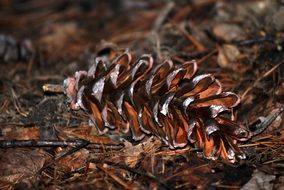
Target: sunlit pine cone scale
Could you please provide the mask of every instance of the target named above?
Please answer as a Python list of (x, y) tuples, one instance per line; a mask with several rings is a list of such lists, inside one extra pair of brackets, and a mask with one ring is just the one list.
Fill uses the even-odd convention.
[(238, 159), (242, 159), (246, 157), (237, 145), (237, 141), (243, 141), (250, 138), (250, 132), (241, 125), (225, 116), (231, 113), (232, 109), (239, 104), (240, 100), (238, 96), (231, 92), (222, 92), (221, 83), (210, 74), (196, 75), (197, 65), (195, 61), (191, 61), (180, 64), (175, 64), (170, 60), (166, 60), (161, 63), (154, 63), (154, 58), (150, 55), (143, 55), (136, 61), (128, 51), (116, 51), (111, 48), (106, 48), (97, 54), (93, 64), (88, 71), (82, 71), (76, 72), (74, 77), (65, 78), (64, 84), (65, 94), (67, 95), (70, 108), (75, 110), (82, 109), (89, 114), (91, 123), (95, 125), (100, 133), (102, 134), (111, 129), (117, 128), (126, 134), (130, 130), (134, 140), (141, 140), (147, 134), (152, 134), (157, 136), (171, 148), (179, 148), (191, 144), (203, 151), (205, 157), (214, 160), (220, 157), (227, 162), (234, 162)]

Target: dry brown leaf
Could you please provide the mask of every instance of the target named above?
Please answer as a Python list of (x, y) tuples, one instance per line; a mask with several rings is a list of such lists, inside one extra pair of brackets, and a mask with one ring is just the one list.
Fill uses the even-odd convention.
[(4, 181), (12, 184), (16, 184), (20, 182), (25, 184), (28, 186), (27, 187), (31, 188), (33, 183), (34, 184), (37, 180), (38, 175), (37, 173), (43, 166), (45, 161), (45, 157), (43, 153), (38, 149), (34, 150), (14, 149), (9, 149), (5, 150), (0, 150), (0, 177), (1, 175), (0, 181)]
[(273, 188), (273, 184), (271, 183), (274, 179), (275, 181), (275, 175), (270, 175), (256, 169), (253, 174), (252, 177), (249, 182), (244, 185), (241, 189), (242, 190), (262, 189), (268, 190), (272, 190)]
[(145, 141), (137, 145), (133, 145), (133, 144), (125, 140), (124, 141), (124, 146), (125, 146), (123, 150), (123, 156), (125, 156), (125, 163), (130, 167), (135, 167), (136, 165), (142, 157), (144, 153), (148, 155), (153, 154), (161, 147), (161, 141), (157, 139), (158, 138), (152, 136)]
[(242, 54), (237, 46), (229, 44), (226, 44), (219, 48), (218, 58), (217, 56), (217, 61), (220, 67), (232, 70), (235, 72), (243, 73), (247, 71), (249, 67), (249, 66), (242, 63), (244, 58), (244, 55)]
[(88, 156), (89, 156), (89, 151), (86, 149), (80, 149), (80, 150), (71, 155), (66, 156), (59, 160), (57, 164), (57, 168), (60, 170), (62, 170), (65, 172), (71, 172), (79, 168), (84, 166), (86, 164)]
[(227, 42), (230, 42), (234, 40), (239, 40), (244, 39), (245, 35), (243, 30), (238, 25), (226, 23), (218, 23), (214, 25), (213, 30), (214, 35), (218, 38), (223, 40)]
[(22, 127), (4, 126), (6, 127), (1, 127), (1, 137), (2, 135), (4, 139), (9, 140), (15, 139), (18, 140), (24, 140), (39, 139), (40, 135), (40, 132), (38, 127)]
[(82, 125), (75, 127), (68, 127), (64, 128), (60, 127), (56, 127), (56, 129), (59, 133), (59, 136), (62, 138), (83, 139), (89, 141), (89, 142), (104, 145), (117, 145), (121, 144), (120, 142), (113, 139), (107, 136), (98, 136), (98, 134), (95, 128), (92, 126), (82, 124)]

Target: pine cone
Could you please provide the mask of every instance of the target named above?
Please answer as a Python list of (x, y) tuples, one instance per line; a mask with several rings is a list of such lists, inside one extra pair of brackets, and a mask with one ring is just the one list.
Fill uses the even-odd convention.
[(210, 74), (196, 75), (197, 65), (195, 61), (190, 61), (179, 65), (174, 63), (170, 60), (165, 60), (163, 63), (155, 64), (152, 56), (147, 54), (142, 56), (136, 61), (128, 51), (121, 52), (111, 48), (107, 48), (98, 53), (98, 54), (89, 70), (76, 72), (74, 77), (67, 78), (64, 82), (64, 91), (67, 96), (70, 107), (75, 110), (82, 109), (86, 111), (89, 115), (91, 123), (95, 125), (100, 133), (104, 133), (111, 129), (117, 128), (125, 133), (130, 130), (134, 140), (141, 140), (147, 134), (152, 134), (158, 137), (171, 148), (177, 148), (192, 144), (197, 148), (202, 149), (205, 157), (214, 160), (220, 157), (225, 161), (230, 162), (235, 162), (237, 158), (242, 159), (246, 157), (237, 146), (237, 141), (243, 141), (250, 138), (250, 132), (240, 125), (225, 116), (225, 113), (231, 113), (232, 108), (238, 105), (240, 101), (239, 97), (235, 94), (231, 92), (222, 92), (221, 83)]

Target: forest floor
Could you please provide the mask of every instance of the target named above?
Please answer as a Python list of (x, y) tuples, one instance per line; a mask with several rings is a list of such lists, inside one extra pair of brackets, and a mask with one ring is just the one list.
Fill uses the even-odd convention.
[[(166, 1), (129, 0), (105, 1), (93, 0), (72, 1), (62, 0), (38, 1), (34, 0), (24, 1), (0, 0), (0, 139), (2, 143), (0, 149), (0, 189), (222, 189), (283, 189), (284, 183), (284, 45), (284, 3), (280, 0), (256, 0), (220, 1), (216, 0)], [(226, 164), (222, 160), (212, 161), (206, 159), (190, 146), (180, 149), (171, 150), (155, 137), (148, 137), (137, 143), (126, 137), (123, 142), (114, 134), (99, 135), (94, 127), (89, 126), (86, 114), (82, 111), (72, 111), (67, 107), (65, 94), (48, 94), (43, 92), (42, 87), (46, 83), (61, 84), (66, 77), (71, 76), (78, 70), (87, 70), (90, 65), (90, 60), (97, 50), (107, 44), (115, 44), (121, 48), (127, 48), (139, 55), (151, 54), (159, 61), (169, 58), (177, 60), (198, 60), (199, 73), (212, 73), (223, 85), (224, 90), (233, 91), (241, 97), (241, 104), (235, 111), (235, 117), (238, 123), (242, 123), (255, 134), (252, 138), (238, 145), (248, 157), (234, 164)], [(42, 141), (84, 139), (93, 142), (88, 146), (76, 149), (76, 145), (83, 142), (75, 141), (72, 146), (46, 147), (20, 147), (4, 148), (3, 140), (32, 140)], [(260, 122), (269, 124), (263, 132), (254, 127)]]

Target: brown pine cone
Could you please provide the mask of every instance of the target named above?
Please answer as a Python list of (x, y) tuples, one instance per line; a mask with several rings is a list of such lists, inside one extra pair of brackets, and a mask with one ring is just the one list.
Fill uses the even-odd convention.
[(250, 138), (250, 132), (240, 125), (225, 116), (225, 113), (231, 113), (232, 108), (238, 105), (240, 101), (239, 97), (235, 94), (231, 92), (222, 92), (222, 87), (219, 81), (209, 74), (196, 75), (197, 65), (195, 61), (190, 61), (179, 65), (174, 63), (170, 60), (166, 60), (162, 63), (155, 63), (151, 55), (143, 55), (137, 60), (133, 59), (131, 54), (127, 51), (116, 51), (111, 48), (106, 48), (98, 54), (93, 64), (89, 70), (76, 72), (74, 77), (67, 78), (64, 82), (64, 91), (67, 96), (70, 107), (75, 110), (82, 109), (86, 111), (90, 116), (90, 120), (97, 128), (100, 133), (104, 133), (111, 129), (117, 128), (126, 133), (130, 130), (134, 140), (141, 140), (147, 134), (153, 134), (157, 136), (171, 148), (177, 148), (192, 144), (197, 148), (202, 149), (205, 157), (214, 160), (220, 157), (225, 161), (230, 162), (235, 162), (237, 158), (242, 159), (246, 157), (237, 146), (237, 141), (243, 141)]

